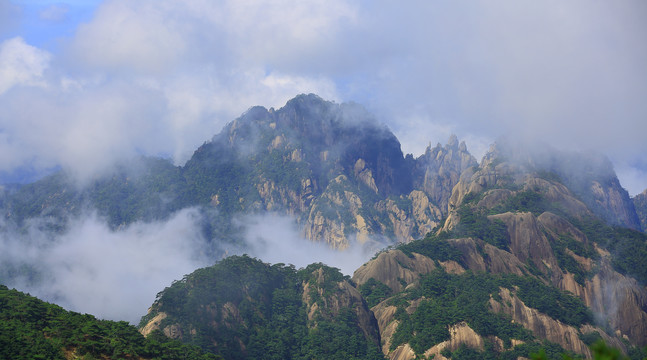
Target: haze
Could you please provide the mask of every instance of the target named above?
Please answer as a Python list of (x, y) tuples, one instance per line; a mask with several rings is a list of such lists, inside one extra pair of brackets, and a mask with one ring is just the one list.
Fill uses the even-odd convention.
[(126, 1), (16, 1), (0, 0), (0, 169), (4, 182), (36, 179), (50, 169), (61, 167), (73, 170), (81, 177), (91, 176), (119, 157), (141, 154), (170, 156), (181, 165), (195, 148), (252, 105), (279, 107), (298, 93), (316, 93), (327, 100), (358, 102), (368, 107), (400, 137), (404, 151), (420, 155), (429, 143), (444, 142), (452, 132), (465, 139), (478, 159), (496, 137), (506, 135), (540, 138), (562, 148), (599, 151), (611, 157), (624, 185), (633, 196), (647, 187), (647, 101), (647, 21), (647, 3), (641, 0), (603, 1), (411, 1), (403, 3), (384, 1)]

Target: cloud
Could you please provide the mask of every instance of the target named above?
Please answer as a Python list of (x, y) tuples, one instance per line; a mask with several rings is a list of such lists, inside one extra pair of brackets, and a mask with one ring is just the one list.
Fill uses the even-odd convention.
[(385, 241), (369, 240), (362, 244), (356, 241), (352, 240), (349, 248), (342, 250), (335, 250), (321, 242), (313, 242), (306, 240), (291, 217), (272, 213), (262, 215), (248, 216), (238, 220), (246, 224), (245, 235), (245, 245), (241, 248), (233, 248), (229, 250), (236, 253), (244, 252), (269, 263), (281, 263), (292, 264), (301, 269), (312, 263), (319, 262), (340, 269), (342, 273), (352, 276), (353, 272), (372, 257), (375, 252), (388, 245)]
[[(52, 224), (45, 218), (33, 219), (20, 231), (5, 223), (0, 224), (0, 262), (6, 278), (1, 281), (6, 285), (27, 292), (44, 300), (54, 302), (69, 310), (92, 314), (100, 318), (127, 321), (136, 324), (153, 302), (158, 292), (198, 268), (211, 265), (217, 260), (213, 255), (225, 250), (229, 255), (246, 253), (269, 263), (293, 264), (300, 268), (319, 261), (340, 269), (345, 274), (350, 275), (386, 243), (370, 240), (362, 244), (352, 241), (350, 247), (343, 251), (336, 251), (323, 244), (305, 240), (291, 217), (274, 214), (246, 216), (237, 220), (244, 225), (244, 243), (235, 246), (217, 239), (205, 240), (201, 230), (202, 215), (196, 208), (180, 210), (167, 221), (139, 222), (112, 231), (105, 220), (90, 212), (70, 221), (68, 229), (60, 235), (49, 230)], [(35, 269), (39, 281), (33, 282), (28, 273), (8, 275), (7, 269)]]
[(45, 51), (36, 48), (25, 43), (23, 39), (18, 37), (0, 42), (0, 96), (11, 88), (18, 85), (35, 86), (44, 86), (43, 74), (49, 65), (50, 58), (50, 54)]
[[(78, 173), (90, 173), (113, 158), (138, 153), (169, 155), (182, 164), (195, 148), (252, 105), (279, 107), (296, 94), (313, 92), (337, 101), (355, 101), (365, 105), (400, 136), (405, 151), (418, 153), (430, 142), (444, 142), (449, 129), (476, 151), (498, 136), (540, 138), (559, 148), (600, 151), (621, 162), (646, 152), (647, 83), (641, 79), (647, 78), (646, 4), (639, 0), (616, 3), (577, 1), (514, 2), (504, 1), (416, 1), (403, 4), (386, 1), (352, 2), (344, 0), (296, 2), (292, 1), (140, 1), (112, 0), (101, 3), (92, 17), (71, 31), (50, 54), (22, 42), (37, 61), (21, 73), (27, 77), (2, 77), (0, 100), (2, 106), (20, 96), (22, 107), (14, 106), (0, 120), (0, 147), (17, 156), (2, 165), (4, 169), (30, 163), (76, 167)], [(29, 98), (37, 99), (27, 112), (36, 117), (28, 121), (34, 134), (21, 131), (7, 119), (23, 118)], [(53, 117), (61, 124), (55, 130), (78, 144), (60, 143), (46, 138)], [(99, 103), (104, 95), (107, 101), (94, 112), (85, 110), (83, 120), (76, 114), (88, 97)], [(106, 142), (78, 135), (106, 132)], [(47, 92), (34, 88), (34, 84), (47, 85)], [(8, 9), (7, 1), (0, 3), (0, 9)], [(34, 146), (21, 155), (24, 145)], [(21, 87), (22, 96), (14, 94)]]
[(69, 5), (63, 4), (53, 4), (40, 11), (39, 15), (42, 20), (53, 22), (59, 22), (65, 20), (68, 14), (70, 9)]
[(153, 302), (157, 293), (176, 280), (200, 267), (212, 263), (204, 254), (208, 246), (199, 231), (197, 210), (186, 209), (179, 212), (166, 222), (136, 223), (116, 231), (110, 230), (104, 220), (89, 214), (73, 221), (68, 231), (58, 236), (43, 230), (45, 219), (33, 220), (26, 233), (7, 231), (0, 235), (0, 243), (3, 249), (0, 259), (3, 264), (29, 265), (36, 268), (43, 276), (43, 282), (36, 285), (14, 281), (8, 284), (47, 301), (52, 301), (70, 310), (92, 314), (101, 318), (127, 321), (136, 324)]
[(622, 182), (623, 187), (627, 189), (628, 193), (633, 197), (647, 190), (647, 172), (647, 162), (643, 163), (628, 163), (622, 160), (617, 160), (615, 163), (615, 170)]

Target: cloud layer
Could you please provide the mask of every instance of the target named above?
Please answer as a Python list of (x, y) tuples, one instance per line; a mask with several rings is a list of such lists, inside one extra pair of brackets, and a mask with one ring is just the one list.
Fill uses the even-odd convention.
[[(630, 181), (632, 194), (647, 186), (647, 169), (634, 166), (646, 163), (647, 101), (647, 40), (647, 5), (642, 0), (625, 0), (620, 2), (558, 1), (416, 1), (403, 4), (386, 1), (193, 1), (111, 0), (100, 3), (89, 20), (74, 18), (76, 3), (42, 4), (36, 15), (42, 29), (54, 22), (67, 22), (75, 27), (52, 40), (34, 39), (26, 25), (0, 27), (0, 147), (3, 151), (0, 171), (10, 172), (26, 164), (41, 169), (58, 165), (74, 170), (81, 176), (91, 176), (116, 158), (140, 153), (168, 155), (181, 164), (197, 146), (253, 104), (277, 107), (298, 93), (315, 92), (327, 99), (364, 103), (400, 136), (405, 151), (421, 154), (428, 142), (445, 141), (448, 133), (457, 133), (461, 138), (472, 139), (477, 153), (499, 135), (539, 137), (557, 146), (585, 150), (594, 148), (611, 156), (625, 174), (640, 174), (640, 179)], [(23, 13), (23, 23), (30, 24), (29, 12), (6, 0), (0, 2), (0, 18)], [(47, 50), (37, 48), (30, 42), (48, 44)]]
[(54, 302), (70, 310), (92, 314), (100, 318), (129, 321), (135, 325), (153, 302), (157, 293), (176, 280), (200, 267), (213, 263), (214, 259), (208, 259), (204, 254), (210, 245), (200, 236), (197, 210), (185, 209), (166, 222), (135, 223), (124, 229), (112, 231), (103, 220), (89, 214), (73, 221), (68, 231), (60, 235), (55, 235), (42, 229), (43, 219), (33, 220), (26, 232), (4, 231), (0, 235), (0, 261), (3, 265), (28, 266), (42, 274), (42, 281), (35, 283), (16, 276), (6, 285), (17, 288), (45, 300)]
[(245, 231), (245, 243), (243, 249), (231, 249), (235, 253), (247, 253), (268, 263), (278, 263), (293, 264), (299, 269), (313, 263), (318, 262), (340, 269), (343, 274), (352, 276), (354, 271), (367, 261), (380, 249), (390, 245), (385, 241), (378, 241), (374, 239), (361, 243), (351, 240), (351, 246), (343, 251), (334, 250), (324, 243), (310, 241), (304, 238), (292, 217), (269, 213), (264, 215), (248, 216), (241, 221), (247, 225)]

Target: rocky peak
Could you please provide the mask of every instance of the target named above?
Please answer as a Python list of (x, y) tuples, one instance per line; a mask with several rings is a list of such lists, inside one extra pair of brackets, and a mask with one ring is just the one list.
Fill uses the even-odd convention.
[(527, 144), (508, 139), (500, 139), (492, 145), (483, 158), (479, 168), (482, 172), (488, 169), (500, 168), (500, 163), (513, 172), (508, 175), (513, 175), (518, 179), (519, 175), (530, 174), (549, 178), (566, 186), (573, 195), (582, 202), (595, 214), (611, 224), (627, 227), (638, 230), (641, 228), (634, 204), (626, 191), (620, 184), (610, 160), (604, 155), (592, 153), (584, 153), (572, 151), (559, 151), (546, 144)]
[(467, 169), (477, 165), (476, 159), (467, 151), (467, 147), (464, 142), (459, 143), (456, 135), (451, 135), (445, 148), (439, 144), (432, 148), (428, 146), (424, 154), (416, 159), (416, 175), (415, 186), (421, 189), (427, 193), (434, 203), (438, 205), (443, 213), (446, 214), (448, 202), (453, 188), (458, 182), (462, 173)]
[(632, 200), (643, 231), (643, 232), (647, 232), (647, 189), (639, 194), (635, 196)]

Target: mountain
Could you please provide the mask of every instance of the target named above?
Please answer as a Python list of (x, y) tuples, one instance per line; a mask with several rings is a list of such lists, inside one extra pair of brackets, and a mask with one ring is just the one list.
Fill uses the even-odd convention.
[(478, 163), (453, 135), (446, 146), (429, 147), (421, 157), (403, 156), (398, 139), (359, 104), (333, 104), (311, 94), (298, 96), (278, 110), (253, 107), (196, 150), (185, 166), (178, 167), (163, 159), (143, 158), (120, 163), (112, 170), (83, 186), (78, 185), (63, 171), (4, 194), (3, 208), (6, 220), (21, 228), (30, 218), (46, 219), (55, 230), (63, 231), (69, 219), (93, 208), (115, 228), (134, 222), (168, 218), (172, 213), (189, 206), (198, 206), (205, 210), (205, 235), (212, 239), (235, 239), (240, 232), (230, 220), (236, 215), (271, 211), (293, 216), (307, 239), (327, 242), (332, 248), (345, 249), (354, 238), (363, 243), (372, 238), (400, 242), (422, 237), (438, 225), (447, 212), (447, 205), (451, 190), (464, 170)]
[[(446, 221), (423, 238), (386, 249), (355, 271), (351, 280), (336, 274), (337, 285), (326, 286), (339, 292), (319, 305), (324, 310), (332, 304), (346, 304), (356, 315), (352, 328), (370, 342), (378, 339), (383, 354), (390, 359), (413, 359), (423, 356), (437, 359), (478, 358), (517, 359), (544, 349), (550, 358), (561, 358), (562, 352), (591, 357), (590, 345), (601, 339), (638, 360), (647, 355), (639, 347), (647, 346), (647, 235), (627, 227), (612, 225), (617, 218), (603, 219), (604, 212), (595, 211), (570, 188), (573, 183), (562, 169), (538, 167), (536, 158), (511, 156), (508, 145), (495, 145), (479, 164), (465, 168), (449, 196)], [(243, 358), (254, 358), (246, 351), (251, 334), (268, 333), (274, 314), (252, 309), (277, 309), (281, 306), (253, 304), (250, 311), (260, 316), (250, 321), (239, 311), (247, 299), (274, 299), (269, 295), (252, 294), (247, 271), (233, 266), (230, 274), (200, 270), (164, 290), (140, 325), (144, 332), (158, 328), (193, 344), (204, 343), (213, 344), (212, 351), (225, 355), (217, 346), (234, 336), (234, 353)], [(290, 283), (296, 291), (293, 304), (303, 312), (291, 318), (317, 328), (305, 320), (305, 314), (313, 310), (307, 288), (314, 283), (304, 280), (305, 275), (326, 281), (334, 271), (319, 264), (298, 271), (280, 264), (272, 266), (245, 259), (250, 263), (265, 269), (276, 268), (297, 275)], [(184, 304), (175, 310), (165, 305), (168, 296), (176, 296)], [(192, 323), (187, 312), (208, 308), (212, 315), (194, 314)], [(218, 266), (230, 267), (241, 259), (226, 260)], [(595, 187), (596, 179), (581, 179), (580, 183)], [(352, 288), (362, 296), (347, 301)], [(268, 294), (278, 286), (262, 285)], [(262, 276), (251, 284), (267, 284)], [(256, 274), (266, 274), (267, 270), (249, 270)], [(241, 290), (234, 301), (226, 299)], [(230, 280), (239, 285), (232, 290)]]
[(383, 252), (355, 272), (352, 280), (361, 288), (369, 284), (387, 289), (372, 308), (380, 326), (383, 350), (391, 359), (410, 359), (422, 354), (442, 359), (466, 346), (473, 351), (505, 355), (508, 351), (520, 356), (537, 345), (535, 341), (547, 341), (568, 351), (591, 356), (587, 345), (593, 338), (601, 338), (628, 352), (625, 341), (641, 346), (647, 345), (647, 262), (647, 235), (625, 227), (613, 226), (599, 217), (565, 185), (562, 176), (536, 167), (532, 158), (523, 163), (495, 145), (485, 156), (479, 167), (468, 169), (454, 188), (449, 204), (450, 212), (442, 228), (423, 239)]

